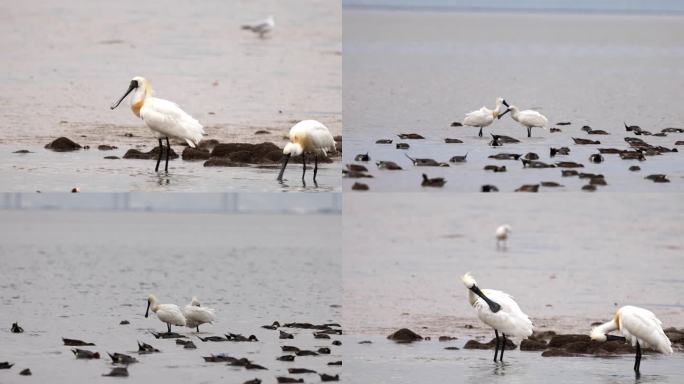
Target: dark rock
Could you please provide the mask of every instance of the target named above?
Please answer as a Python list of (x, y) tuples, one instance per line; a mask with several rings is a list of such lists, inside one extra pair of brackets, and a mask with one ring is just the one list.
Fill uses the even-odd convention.
[(352, 188), (350, 189), (357, 191), (367, 191), (369, 190), (369, 186), (367, 184), (363, 183), (355, 182), (352, 186)]
[(339, 381), (339, 375), (331, 375), (323, 373), (318, 375), (320, 376), (322, 382), (328, 382), (335, 381)]
[(34, 153), (28, 150), (22, 149), (24, 150), (18, 150), (13, 152), (13, 153), (18, 154), (23, 154)]
[(445, 138), (444, 142), (448, 144), (453, 143), (463, 143), (463, 141), (455, 138)]
[(550, 127), (550, 133), (558, 133), (563, 131), (561, 129), (556, 127), (552, 127), (551, 129)]
[(562, 187), (564, 186), (556, 182), (547, 181), (543, 181), (539, 184), (544, 187)]
[(514, 191), (517, 192), (538, 192), (539, 186), (539, 184), (535, 184), (531, 185), (532, 184), (526, 184), (528, 185), (523, 185)]
[(115, 146), (105, 145), (99, 145), (97, 149), (103, 151), (110, 150), (118, 149), (119, 148)]
[(581, 356), (583, 355), (568, 352), (562, 349), (556, 348), (550, 348), (552, 349), (548, 349), (542, 353), (543, 358), (544, 357), (574, 357)]
[(396, 145), (396, 149), (409, 149), (410, 147), (411, 146), (407, 143), (397, 143)]
[(128, 377), (129, 375), (128, 371), (126, 367), (114, 367), (109, 373), (101, 375), (103, 376), (122, 377)]
[(105, 156), (104, 159), (121, 159), (117, 156)]
[(333, 366), (340, 366), (342, 365), (342, 361), (333, 361), (335, 362), (330, 362), (326, 365)]
[(366, 340), (358, 342), (358, 344), (372, 344), (372, 341)]
[(298, 356), (317, 356), (319, 355), (317, 352), (308, 350), (299, 350), (301, 351), (297, 351), (296, 354)]
[(24, 332), (23, 328), (18, 325), (18, 322), (16, 322), (12, 324), (11, 331), (13, 333), (22, 333)]
[(406, 328), (402, 328), (388, 336), (387, 338), (394, 341), (398, 343), (409, 343), (417, 341), (423, 340), (423, 337), (412, 331)]
[(450, 347), (446, 347), (443, 349), (448, 350), (460, 350), (460, 348), (453, 346), (448, 346)]
[(32, 374), (31, 370), (28, 368), (26, 368), (21, 371), (20, 372), (19, 374), (23, 376), (31, 376)]
[(190, 147), (185, 147), (181, 155), (182, 159), (186, 161), (190, 161), (205, 160), (209, 159), (211, 156), (210, 152), (207, 150), (198, 149)]
[(354, 164), (346, 164), (347, 169), (351, 171), (360, 172), (367, 172), (368, 170), (364, 165)]
[(341, 344), (343, 343), (339, 340), (334, 340), (332, 343), (332, 345), (339, 346), (343, 345)]
[(288, 368), (288, 373), (293, 374), (300, 374), (313, 373), (317, 373), (316, 371), (304, 368)]
[(531, 339), (528, 338), (521, 341), (520, 348), (521, 351), (534, 351), (545, 350), (547, 347), (547, 343), (544, 341), (537, 340)]
[(560, 123), (556, 123), (556, 125), (564, 126), (569, 125), (572, 123), (570, 122), (558, 122)]
[(127, 320), (124, 320), (120, 321), (119, 325), (128, 325), (131, 323)]
[[(157, 146), (151, 150), (147, 152), (142, 152), (137, 149), (129, 149), (122, 158), (126, 159), (134, 159), (157, 160), (161, 149)], [(169, 159), (176, 159), (180, 156), (171, 148), (169, 155)], [(162, 160), (166, 159), (166, 153), (167, 149), (164, 145), (162, 152)]]
[(69, 139), (65, 137), (61, 137), (46, 145), (45, 148), (51, 150), (58, 152), (74, 151), (82, 148), (82, 146)]
[(607, 183), (603, 177), (593, 177), (592, 179), (591, 177), (589, 184), (592, 185), (598, 185), (603, 186), (607, 185)]
[(183, 345), (184, 350), (185, 349), (197, 349), (196, 345), (191, 341), (188, 342)]
[(0, 362), (0, 369), (10, 369), (13, 365), (14, 367), (14, 363), (10, 363), (6, 361), (4, 362)]
[(270, 134), (271, 133), (267, 130), (259, 130), (254, 133), (256, 135)]
[(638, 171), (642, 170), (641, 169), (639, 166), (633, 165), (635, 166), (631, 166), (630, 165), (629, 170), (633, 172)]
[(211, 152), (216, 145), (219, 144), (219, 141), (215, 139), (209, 139), (207, 140), (202, 140), (199, 144), (195, 149)]
[(377, 141), (376, 139), (376, 144), (391, 144), (392, 142), (392, 140), (390, 139), (378, 139)]
[(462, 126), (462, 123), (460, 122), (455, 121), (457, 122), (452, 122), (451, 125), (453, 127), (458, 127)]
[(443, 342), (455, 340), (459, 339), (457, 337), (445, 336), (439, 336), (438, 341)]
[(281, 376), (278, 376), (277, 378), (277, 382), (280, 383), (304, 383), (304, 381), (303, 379), (299, 379)]
[(595, 185), (587, 184), (582, 187), (582, 190), (592, 192), (597, 190), (595, 189), (597, 189)]
[(568, 344), (576, 342), (588, 342), (591, 340), (589, 335), (579, 334), (565, 334), (561, 335), (556, 335), (552, 336), (547, 347), (552, 348), (560, 348), (565, 346)]
[(255, 379), (249, 380), (244, 382), (243, 384), (260, 384), (263, 382), (260, 379), (256, 378)]
[(205, 167), (239, 167), (244, 166), (247, 164), (233, 162), (232, 160), (225, 158), (210, 158), (202, 165)]
[(398, 137), (401, 139), (425, 139), (422, 135), (414, 133), (409, 133), (407, 134), (398, 134)]
[[(496, 342), (496, 338), (492, 338), (488, 343), (482, 343), (475, 340), (468, 340), (463, 348), (466, 349), (494, 349)], [(507, 350), (512, 350), (518, 346), (509, 339), (506, 339), (506, 343), (505, 348)]]
[[(261, 144), (237, 143), (220, 143), (215, 145), (211, 152), (211, 157), (217, 157), (228, 158), (235, 162), (262, 164), (264, 163), (268, 164), (280, 161), (282, 154), (282, 149), (270, 142), (259, 143)], [(319, 158), (319, 162), (323, 160)]]
[[(678, 141), (677, 141), (673, 144), (677, 146), (684, 145), (684, 141), (680, 140)], [(16, 151), (15, 153), (17, 153)]]

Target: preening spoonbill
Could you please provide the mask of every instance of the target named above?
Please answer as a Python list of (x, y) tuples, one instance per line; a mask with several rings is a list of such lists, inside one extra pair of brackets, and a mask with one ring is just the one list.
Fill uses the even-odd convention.
[(496, 342), (494, 360), (496, 363), (499, 346), (499, 331), (501, 331), (503, 336), (503, 343), (501, 349), (500, 361), (502, 361), (506, 343), (506, 335), (512, 336), (527, 337), (531, 335), (533, 331), (533, 327), (532, 323), (526, 314), (522, 312), (518, 305), (511, 296), (506, 293), (497, 290), (485, 289), (480, 290), (474, 278), (467, 272), (462, 278), (464, 285), (470, 290), (468, 300), (471, 306), (475, 309), (480, 320), (491, 327), (495, 330)]
[(196, 328), (199, 333), (199, 325), (207, 323), (211, 323), (215, 320), (215, 316), (214, 309), (206, 307), (201, 307), (199, 300), (195, 297), (193, 297), (191, 303), (185, 306), (183, 310), (183, 314), (186, 320), (186, 326), (190, 328)]
[(538, 112), (533, 110), (526, 110), (520, 111), (518, 107), (511, 105), (502, 114), (498, 116), (499, 119), (504, 115), (510, 111), (511, 112), (511, 116), (514, 120), (527, 127), (528, 137), (531, 137), (531, 128), (536, 127), (545, 128), (548, 123), (548, 120), (545, 116)]
[(507, 224), (500, 226), (496, 229), (497, 249), (501, 248), (500, 247), (500, 243), (503, 242), (503, 248), (506, 249), (507, 247), (507, 243), (508, 235), (513, 232), (512, 231), (510, 225)]
[(605, 323), (592, 329), (591, 334), (591, 338), (601, 342), (606, 341), (609, 337), (607, 333), (617, 330), (623, 335), (625, 340), (636, 347), (636, 355), (634, 367), (634, 371), (638, 374), (642, 355), (641, 347), (647, 348), (651, 348), (661, 353), (668, 355), (673, 353), (670, 341), (662, 329), (662, 322), (651, 311), (635, 306), (623, 306), (617, 310), (612, 320)]
[(155, 169), (157, 173), (161, 159), (163, 150), (162, 139), (166, 139), (167, 152), (166, 157), (165, 171), (168, 172), (168, 164), (170, 148), (169, 137), (183, 139), (193, 148), (197, 146), (205, 133), (201, 124), (195, 119), (185, 112), (176, 104), (168, 100), (152, 97), (153, 92), (149, 82), (144, 77), (136, 76), (131, 81), (129, 87), (123, 96), (111, 106), (112, 110), (119, 106), (129, 93), (134, 92), (131, 101), (131, 108), (134, 114), (142, 119), (148, 127), (157, 134), (159, 145), (159, 156)]
[(477, 127), (481, 128), (479, 130), (478, 136), (481, 137), (483, 136), (482, 129), (492, 124), (499, 115), (499, 111), (502, 104), (506, 105), (508, 108), (508, 105), (504, 99), (499, 96), (496, 100), (495, 109), (491, 110), (483, 106), (481, 109), (467, 113), (463, 121), (463, 125)]
[(282, 181), (283, 175), (288, 162), (291, 156), (302, 156), (303, 169), (302, 178), (304, 182), (306, 167), (306, 153), (314, 155), (314, 171), (313, 181), (316, 182), (316, 179), (319, 155), (327, 156), (327, 151), (335, 151), (335, 144), (334, 139), (326, 126), (315, 120), (303, 120), (293, 126), (289, 132), (289, 137), (290, 141), (285, 147), (283, 151), (283, 163), (279, 174), (277, 180)]
[(174, 304), (158, 304), (156, 297), (150, 293), (147, 300), (147, 307), (145, 315), (145, 319), (148, 317), (150, 308), (156, 314), (160, 321), (166, 323), (168, 332), (171, 333), (171, 325), (182, 326), (186, 326), (186, 320), (180, 308)]
[(250, 30), (255, 33), (259, 34), (259, 37), (263, 39), (264, 35), (270, 32), (274, 29), (275, 25), (274, 16), (270, 16), (265, 19), (248, 25), (243, 25), (241, 29)]

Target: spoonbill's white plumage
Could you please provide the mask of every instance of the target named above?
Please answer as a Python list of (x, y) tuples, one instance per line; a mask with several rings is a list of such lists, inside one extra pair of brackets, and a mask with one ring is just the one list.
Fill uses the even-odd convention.
[(607, 333), (617, 330), (622, 334), (626, 341), (636, 348), (636, 355), (634, 367), (634, 372), (639, 373), (641, 357), (641, 347), (650, 348), (664, 354), (669, 355), (673, 353), (671, 342), (665, 334), (662, 327), (662, 322), (656, 317), (654, 313), (646, 309), (634, 306), (623, 306), (617, 310), (612, 320), (605, 323), (592, 329), (590, 337), (594, 340), (605, 342), (608, 338)]
[(143, 77), (137, 76), (132, 79), (127, 92), (116, 102), (110, 108), (115, 109), (126, 97), (129, 93), (134, 92), (131, 101), (131, 108), (134, 114), (142, 119), (145, 123), (158, 137), (160, 153), (155, 169), (157, 172), (161, 160), (163, 149), (162, 139), (166, 139), (167, 148), (165, 169), (168, 173), (168, 164), (170, 148), (169, 137), (185, 140), (190, 147), (196, 147), (205, 133), (201, 124), (195, 119), (185, 112), (176, 104), (170, 101), (151, 96), (153, 92), (149, 82)]
[(215, 319), (215, 313), (214, 309), (206, 307), (201, 307), (199, 300), (195, 297), (193, 297), (191, 303), (185, 306), (183, 310), (184, 315), (186, 320), (186, 326), (190, 328), (196, 328), (199, 333), (199, 325), (207, 323), (212, 323)]
[(180, 326), (186, 326), (186, 320), (180, 308), (174, 304), (159, 304), (155, 296), (151, 294), (148, 297), (147, 303), (148, 302), (145, 318), (147, 318), (151, 309), (156, 314), (159, 320), (167, 324), (167, 329), (170, 334), (171, 331), (171, 325)]
[(497, 354), (499, 350), (499, 331), (501, 331), (503, 336), (503, 342), (501, 345), (501, 352), (500, 361), (502, 361), (506, 343), (506, 336), (517, 336), (523, 338), (532, 335), (533, 329), (532, 323), (526, 314), (522, 312), (518, 305), (510, 295), (501, 291), (489, 289), (480, 289), (475, 280), (468, 272), (462, 278), (463, 283), (469, 290), (468, 302), (474, 308), (480, 320), (491, 327), (495, 330), (496, 342), (494, 361), (497, 361)]
[(306, 166), (306, 154), (313, 154), (315, 163), (313, 179), (316, 183), (316, 179), (319, 155), (326, 156), (328, 151), (335, 151), (335, 142), (333, 137), (326, 126), (315, 120), (303, 120), (293, 126), (289, 132), (289, 136), (290, 142), (283, 148), (283, 163), (277, 180), (281, 181), (289, 158), (301, 155), (303, 166), (302, 181), (304, 181)]
[(275, 25), (274, 16), (270, 16), (265, 19), (258, 21), (254, 23), (245, 25), (242, 26), (242, 29), (249, 30), (255, 33), (259, 34), (259, 38), (263, 38), (265, 34), (270, 33), (274, 29)]
[(506, 249), (507, 247), (507, 241), (509, 234), (513, 232), (512, 231), (510, 225), (506, 224), (501, 226), (500, 226), (496, 229), (497, 249), (500, 248), (500, 243), (503, 243), (503, 248)]
[(492, 124), (497, 118), (502, 104), (506, 104), (505, 100), (499, 96), (496, 100), (495, 108), (492, 110), (487, 108), (483, 106), (481, 109), (473, 111), (467, 114), (466, 115), (463, 121), (463, 125), (468, 126), (477, 127), (481, 128), (479, 130), (478, 136), (481, 137), (483, 136), (482, 129)]
[(499, 119), (504, 115), (510, 111), (513, 119), (527, 128), (528, 137), (531, 137), (531, 128), (536, 127), (545, 128), (548, 123), (548, 120), (545, 116), (538, 112), (533, 110), (526, 110), (520, 111), (519, 108), (511, 104), (502, 114), (498, 116)]

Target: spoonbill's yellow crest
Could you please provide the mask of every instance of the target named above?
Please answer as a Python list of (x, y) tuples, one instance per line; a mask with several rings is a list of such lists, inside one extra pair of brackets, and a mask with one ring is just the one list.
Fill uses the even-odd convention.
[(469, 290), (468, 302), (474, 308), (480, 320), (491, 327), (495, 330), (496, 342), (494, 359), (495, 363), (500, 346), (499, 331), (501, 331), (503, 336), (503, 342), (501, 345), (501, 355), (499, 360), (502, 361), (505, 348), (507, 335), (512, 336), (527, 337), (532, 335), (533, 329), (532, 323), (526, 314), (522, 312), (518, 305), (511, 296), (506, 293), (497, 290), (487, 289), (480, 289), (477, 285), (477, 281), (467, 272), (462, 278), (462, 282)]
[(479, 131), (478, 136), (483, 137), (482, 128), (491, 125), (496, 119), (499, 115), (499, 112), (502, 104), (508, 105), (504, 99), (499, 96), (496, 100), (495, 109), (491, 110), (483, 106), (481, 109), (473, 111), (467, 114), (466, 115), (463, 121), (463, 125), (475, 127), (480, 127)]
[(197, 332), (199, 332), (199, 325), (207, 323), (212, 323), (215, 319), (215, 313), (214, 309), (206, 307), (201, 307), (199, 300), (195, 297), (193, 297), (190, 304), (186, 305), (183, 310), (184, 315), (186, 320), (186, 326), (190, 328), (196, 328)]
[(131, 107), (134, 114), (142, 119), (145, 123), (158, 137), (160, 151), (155, 169), (157, 173), (161, 159), (163, 150), (162, 139), (165, 139), (167, 148), (165, 169), (167, 173), (170, 148), (169, 137), (178, 138), (184, 140), (193, 148), (197, 146), (205, 133), (201, 124), (195, 119), (185, 112), (176, 104), (170, 101), (153, 97), (149, 81), (142, 77), (137, 76), (132, 79), (128, 88), (124, 95), (110, 107), (112, 110), (118, 107), (123, 100), (132, 92)]
[(548, 123), (548, 119), (545, 116), (538, 112), (533, 110), (526, 110), (520, 111), (519, 108), (513, 105), (508, 106), (507, 110), (497, 117), (500, 118), (504, 115), (510, 111), (513, 119), (527, 128), (528, 137), (531, 137), (531, 129), (534, 127), (545, 128)]
[(156, 314), (160, 321), (166, 323), (168, 332), (171, 333), (171, 325), (180, 326), (186, 326), (186, 320), (182, 312), (178, 306), (174, 304), (159, 304), (155, 296), (150, 294), (147, 300), (147, 307), (145, 315), (145, 319), (148, 317), (150, 309)]
[(642, 354), (641, 348), (651, 348), (661, 353), (668, 355), (673, 353), (671, 342), (665, 334), (662, 328), (662, 322), (656, 317), (654, 313), (646, 309), (634, 306), (623, 306), (614, 314), (613, 319), (592, 329), (590, 337), (594, 340), (603, 342), (611, 338), (607, 333), (618, 330), (627, 342), (636, 347), (636, 354), (634, 366), (634, 370), (638, 375), (640, 371), (640, 365)]
[(304, 120), (294, 125), (289, 132), (289, 137), (290, 141), (285, 147), (283, 151), (283, 162), (277, 180), (282, 181), (284, 172), (290, 157), (301, 155), (303, 166), (302, 181), (304, 181), (306, 166), (306, 154), (314, 154), (314, 168), (313, 181), (316, 182), (316, 178), (318, 165), (318, 155), (327, 156), (327, 151), (335, 151), (335, 144), (334, 139), (326, 126), (315, 120)]

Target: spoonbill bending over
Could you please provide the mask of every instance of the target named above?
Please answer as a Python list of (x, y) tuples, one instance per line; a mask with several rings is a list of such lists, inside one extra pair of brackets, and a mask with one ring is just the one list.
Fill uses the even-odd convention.
[(176, 104), (167, 100), (152, 97), (153, 92), (149, 83), (145, 78), (137, 76), (131, 80), (129, 87), (123, 96), (111, 106), (112, 110), (118, 107), (130, 92), (134, 92), (131, 101), (131, 108), (134, 114), (142, 119), (148, 127), (157, 134), (160, 149), (155, 171), (157, 173), (161, 159), (163, 150), (162, 139), (166, 139), (167, 152), (166, 157), (165, 171), (168, 172), (168, 164), (170, 148), (169, 137), (179, 138), (185, 140), (189, 146), (195, 148), (199, 143), (205, 133), (201, 124), (195, 119), (185, 112)]
[(182, 312), (178, 306), (174, 304), (158, 304), (156, 297), (152, 294), (148, 296), (147, 311), (146, 309), (145, 318), (148, 317), (150, 308), (156, 314), (160, 321), (166, 323), (168, 332), (171, 333), (171, 325), (180, 326), (186, 326), (186, 320)]
[(503, 248), (506, 249), (507, 247), (507, 243), (508, 235), (513, 232), (512, 231), (510, 225), (506, 224), (505, 225), (499, 226), (496, 231), (497, 247), (498, 250), (500, 247), (500, 243), (503, 242)]
[(522, 312), (518, 305), (511, 296), (506, 293), (496, 290), (486, 289), (480, 290), (474, 278), (467, 272), (462, 278), (464, 285), (470, 290), (468, 299), (471, 306), (475, 309), (480, 320), (491, 327), (495, 330), (496, 342), (494, 361), (497, 362), (497, 354), (499, 350), (499, 331), (501, 331), (503, 336), (503, 344), (501, 344), (501, 352), (500, 361), (503, 361), (503, 356), (506, 344), (506, 335), (512, 336), (527, 337), (532, 335), (533, 329), (532, 323), (526, 314)]
[(302, 156), (303, 169), (302, 178), (304, 182), (306, 167), (306, 153), (314, 154), (314, 166), (313, 181), (316, 182), (316, 179), (319, 155), (327, 156), (327, 151), (335, 151), (335, 144), (334, 139), (326, 126), (315, 120), (303, 120), (292, 127), (289, 132), (290, 143), (286, 145), (283, 151), (283, 160), (281, 169), (279, 174), (277, 180), (282, 181), (283, 175), (288, 162), (291, 156)]
[(504, 99), (499, 96), (496, 100), (495, 109), (491, 110), (483, 106), (481, 109), (467, 113), (463, 121), (463, 125), (475, 127), (480, 127), (479, 131), (478, 136), (481, 137), (483, 136), (482, 129), (492, 124), (499, 115), (499, 113), (502, 103), (508, 107), (508, 105)]
[(201, 307), (199, 300), (195, 297), (193, 297), (191, 303), (185, 306), (183, 310), (183, 314), (186, 320), (186, 326), (190, 328), (196, 328), (199, 333), (199, 325), (207, 323), (211, 323), (215, 320), (215, 316), (214, 309), (206, 307)]
[(259, 37), (263, 39), (264, 35), (270, 32), (274, 29), (275, 25), (274, 16), (270, 16), (265, 19), (248, 25), (243, 25), (241, 29), (250, 30), (255, 33), (259, 34)]
[(607, 333), (617, 330), (623, 335), (625, 340), (629, 342), (636, 347), (636, 356), (633, 370), (638, 374), (642, 355), (641, 347), (651, 348), (661, 353), (668, 355), (673, 353), (670, 341), (662, 329), (662, 322), (651, 311), (635, 306), (623, 306), (617, 310), (612, 320), (605, 323), (592, 329), (591, 334), (591, 338), (601, 342), (606, 341), (609, 337)]
[(533, 110), (526, 110), (520, 111), (518, 107), (512, 105), (510, 106), (507, 105), (507, 110), (497, 117), (499, 119), (504, 115), (510, 111), (513, 119), (519, 123), (527, 127), (528, 137), (531, 137), (531, 128), (536, 127), (545, 128), (548, 123), (548, 119), (545, 116), (538, 112)]

